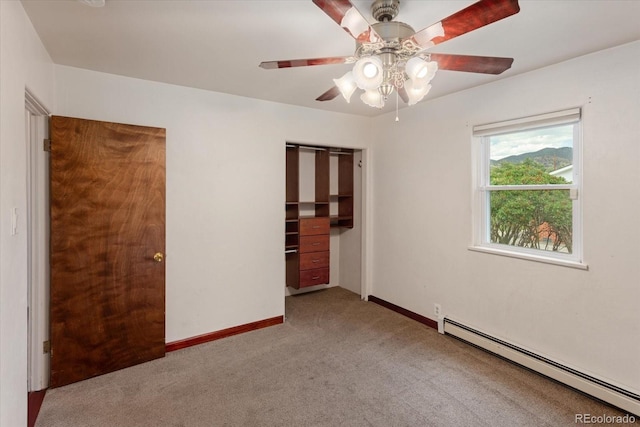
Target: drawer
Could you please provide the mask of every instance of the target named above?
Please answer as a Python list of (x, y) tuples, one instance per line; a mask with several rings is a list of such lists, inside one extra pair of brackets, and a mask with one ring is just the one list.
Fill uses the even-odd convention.
[(300, 272), (299, 282), (299, 286), (303, 287), (329, 283), (329, 268), (318, 268), (320, 269), (306, 270)]
[(313, 235), (309, 236), (303, 236), (299, 238), (299, 252), (302, 253), (318, 252), (329, 251), (330, 247), (330, 239), (329, 235)]
[(299, 231), (300, 235), (312, 235), (329, 234), (330, 230), (330, 223), (328, 217), (320, 217), (318, 218), (300, 218), (299, 227), (300, 227)]
[(329, 266), (329, 251), (324, 252), (319, 252), (300, 254), (299, 257), (299, 268), (302, 272), (302, 270), (307, 270), (320, 268), (324, 268)]

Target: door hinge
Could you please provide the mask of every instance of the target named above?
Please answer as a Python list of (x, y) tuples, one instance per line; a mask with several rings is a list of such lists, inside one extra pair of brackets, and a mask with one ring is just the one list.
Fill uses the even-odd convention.
[(51, 353), (51, 345), (50, 340), (48, 340), (43, 342), (43, 354), (46, 354)]
[(43, 150), (49, 152), (51, 151), (51, 139), (44, 139), (43, 142)]

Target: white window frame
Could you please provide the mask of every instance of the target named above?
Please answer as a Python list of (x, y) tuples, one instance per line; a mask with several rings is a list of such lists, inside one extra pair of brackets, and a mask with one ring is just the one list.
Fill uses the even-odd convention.
[[(582, 269), (589, 268), (583, 259), (582, 234), (582, 173), (581, 169), (582, 139), (582, 112), (579, 107), (560, 111), (499, 122), (474, 126), (472, 136), (473, 158), (473, 198), (472, 202), (473, 234), (472, 244), (468, 246), (470, 250), (534, 261)], [(542, 190), (569, 190), (572, 201), (572, 250), (571, 254), (493, 243), (490, 239), (490, 214), (489, 197), (491, 192), (505, 190), (537, 191)], [(523, 185), (490, 185), (489, 178), (490, 151), (489, 140), (491, 136), (572, 123), (577, 124), (574, 129), (573, 148), (573, 182), (569, 184)]]

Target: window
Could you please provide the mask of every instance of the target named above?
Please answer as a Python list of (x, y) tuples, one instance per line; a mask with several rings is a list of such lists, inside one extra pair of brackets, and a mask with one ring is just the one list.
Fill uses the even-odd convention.
[(580, 135), (581, 109), (575, 109), (473, 127), (475, 157), (477, 161), (475, 189), (474, 223), (475, 237), (471, 249), (583, 268), (581, 249), (580, 204), (581, 187), (580, 162)]

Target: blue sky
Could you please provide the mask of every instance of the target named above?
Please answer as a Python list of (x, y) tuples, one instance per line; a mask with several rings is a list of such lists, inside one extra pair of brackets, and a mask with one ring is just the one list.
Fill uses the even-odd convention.
[(490, 137), (490, 159), (495, 160), (514, 155), (537, 151), (544, 148), (573, 147), (573, 134), (574, 124), (568, 124), (566, 125), (524, 131)]

